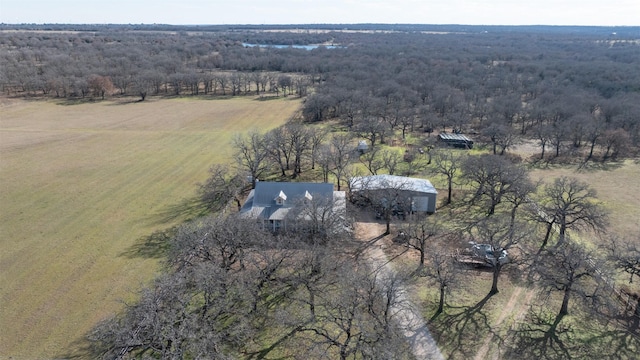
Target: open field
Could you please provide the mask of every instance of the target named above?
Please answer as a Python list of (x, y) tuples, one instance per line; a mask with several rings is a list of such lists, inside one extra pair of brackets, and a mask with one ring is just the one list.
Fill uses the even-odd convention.
[(545, 183), (550, 183), (556, 178), (563, 176), (573, 177), (585, 182), (591, 187), (597, 191), (597, 196), (610, 213), (610, 223), (609, 232), (632, 239), (637, 239), (640, 232), (640, 195), (640, 163), (636, 160), (626, 160), (619, 163), (605, 165), (606, 169), (594, 168), (577, 171), (575, 167), (569, 167), (551, 166), (545, 169), (537, 169), (531, 172), (531, 177), (534, 181), (541, 180)]
[(189, 200), (194, 198), (197, 183), (206, 179), (211, 164), (229, 161), (232, 150), (229, 143), (233, 134), (254, 127), (265, 129), (280, 125), (299, 109), (300, 101), (284, 99), (265, 101), (242, 98), (211, 100), (178, 98), (131, 103), (110, 101), (63, 106), (52, 101), (16, 101), (4, 98), (0, 103), (0, 281), (0, 358), (33, 359), (72, 356), (81, 344), (82, 336), (99, 321), (122, 308), (121, 300), (132, 300), (140, 286), (153, 278), (159, 268), (158, 253), (144, 247), (145, 241), (154, 231), (166, 229), (195, 214)]

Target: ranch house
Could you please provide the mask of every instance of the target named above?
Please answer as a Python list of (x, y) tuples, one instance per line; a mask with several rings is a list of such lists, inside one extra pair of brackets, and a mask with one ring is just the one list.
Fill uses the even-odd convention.
[(344, 220), (346, 213), (345, 191), (334, 191), (334, 185), (330, 183), (274, 182), (257, 182), (255, 187), (250, 193), (240, 211), (241, 218), (254, 219), (262, 223), (273, 231), (286, 230), (289, 222), (296, 222), (305, 221), (324, 224), (337, 222), (337, 217)]

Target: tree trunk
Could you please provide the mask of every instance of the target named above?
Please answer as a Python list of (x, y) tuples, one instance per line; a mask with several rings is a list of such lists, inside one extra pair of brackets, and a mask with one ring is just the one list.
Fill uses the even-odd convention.
[(439, 314), (443, 312), (444, 305), (445, 291), (446, 288), (444, 286), (440, 286), (440, 293), (438, 309), (437, 308), (436, 314)]
[(565, 239), (566, 235), (566, 231), (567, 227), (565, 223), (564, 225), (564, 222), (561, 222), (559, 232), (559, 238), (558, 242), (556, 246), (558, 247), (564, 244)]
[(542, 252), (542, 251), (546, 246), (548, 242), (552, 228), (554, 223), (553, 222), (549, 222), (548, 225), (544, 240), (538, 252), (538, 254)]
[(563, 316), (568, 314), (568, 307), (571, 291), (571, 287), (569, 284), (566, 288), (565, 286), (563, 300), (560, 311), (558, 315), (559, 318), (562, 318)]
[(451, 177), (448, 181), (448, 191), (447, 204), (450, 204), (452, 200), (452, 180)]
[(585, 162), (590, 160), (592, 158), (594, 150), (596, 143), (594, 139), (591, 143), (590, 150), (588, 157), (586, 158)]
[(500, 273), (500, 266), (501, 265), (497, 264), (494, 268), (493, 273), (492, 286), (489, 294), (492, 295), (496, 294), (499, 292), (498, 287), (498, 281)]

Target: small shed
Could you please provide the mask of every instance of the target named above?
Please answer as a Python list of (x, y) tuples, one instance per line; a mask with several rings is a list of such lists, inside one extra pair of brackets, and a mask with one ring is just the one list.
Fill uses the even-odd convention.
[(351, 194), (366, 197), (368, 192), (384, 191), (388, 192), (390, 190), (404, 198), (408, 198), (412, 212), (418, 212), (433, 213), (436, 211), (437, 191), (430, 181), (425, 179), (416, 178), (391, 175), (372, 175), (374, 176), (355, 177), (351, 179), (350, 184)]
[(438, 136), (438, 140), (443, 143), (447, 145), (459, 148), (472, 149), (474, 141), (462, 134), (450, 133), (440, 133)]

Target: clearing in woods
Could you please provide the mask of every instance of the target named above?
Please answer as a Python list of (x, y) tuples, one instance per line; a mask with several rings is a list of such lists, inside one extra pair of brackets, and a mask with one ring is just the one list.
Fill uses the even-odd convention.
[(252, 128), (266, 130), (282, 124), (300, 108), (300, 101), (291, 99), (264, 101), (242, 98), (212, 100), (177, 98), (124, 103), (116, 100), (72, 105), (64, 105), (49, 101), (31, 101), (4, 99), (0, 102), (0, 249), (0, 358), (29, 359), (67, 357), (76, 354), (84, 336), (97, 322), (122, 308), (121, 300), (132, 300), (141, 285), (149, 282), (159, 270), (158, 254), (144, 246), (146, 239), (156, 231), (166, 229), (195, 214), (190, 200), (195, 196), (196, 184), (205, 180), (211, 164), (229, 161), (233, 151), (229, 144), (233, 134)]

